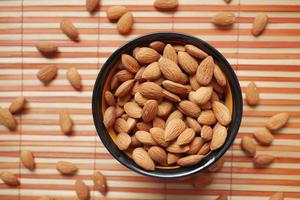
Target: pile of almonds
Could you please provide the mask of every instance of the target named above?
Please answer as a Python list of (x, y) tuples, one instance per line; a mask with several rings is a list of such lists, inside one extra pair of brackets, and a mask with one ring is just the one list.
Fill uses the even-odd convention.
[(111, 81), (111, 91), (105, 91), (105, 98), (108, 108), (104, 111), (103, 122), (107, 128), (113, 128), (118, 135), (115, 141), (120, 150), (130, 152), (134, 161), (141, 167), (147, 170), (155, 170), (155, 166), (168, 166), (172, 165), (189, 166), (197, 164), (211, 152), (222, 147), (227, 137), (227, 127), (231, 120), (231, 113), (221, 100), (226, 95), (225, 90), (227, 83), (226, 78), (222, 71), (210, 56), (196, 46), (189, 44), (184, 45), (166, 44), (161, 41), (154, 41), (147, 47), (136, 47), (131, 54), (122, 54), (118, 68)]

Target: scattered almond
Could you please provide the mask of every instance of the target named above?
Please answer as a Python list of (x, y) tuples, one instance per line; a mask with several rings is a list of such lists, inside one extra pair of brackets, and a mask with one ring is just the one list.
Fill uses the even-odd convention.
[(80, 90), (81, 88), (81, 77), (79, 73), (76, 68), (72, 67), (73, 68), (69, 68), (67, 72), (67, 78), (71, 84), (75, 89)]
[(251, 156), (255, 156), (256, 152), (256, 146), (252, 139), (250, 137), (246, 136), (244, 136), (241, 140), (241, 146), (242, 150), (244, 150), (247, 154)]
[(20, 158), (23, 164), (27, 169), (32, 170), (35, 168), (35, 164), (33, 154), (29, 151), (21, 151), (20, 154)]
[(38, 43), (37, 41), (36, 47), (38, 50), (39, 51), (43, 54), (45, 55), (49, 55), (54, 53), (57, 52), (58, 48), (56, 45), (49, 41), (39, 41)]
[(253, 105), (257, 105), (259, 102), (259, 92), (257, 88), (255, 83), (254, 82), (250, 82), (247, 87), (246, 90), (245, 95), (246, 93), (246, 100), (248, 104), (252, 106)]
[(155, 165), (153, 161), (150, 157), (148, 153), (143, 149), (145, 148), (138, 148), (134, 149), (132, 153), (132, 157), (135, 163), (141, 167), (146, 170), (152, 171), (155, 170)]
[(43, 196), (38, 199), (39, 200), (55, 200), (55, 199), (49, 196)]
[(268, 129), (264, 128), (260, 129), (259, 129), (254, 132), (254, 136), (257, 141), (261, 144), (266, 145), (270, 145), (273, 141), (274, 137), (270, 132)]
[(159, 10), (166, 11), (168, 11), (176, 9), (178, 5), (178, 0), (155, 0), (154, 3), (154, 7)]
[(75, 174), (78, 170), (78, 167), (74, 164), (70, 162), (63, 161), (59, 161), (58, 163), (57, 161), (56, 168), (61, 174), (66, 175), (71, 175)]
[(230, 26), (235, 22), (235, 17), (233, 13), (229, 12), (223, 12), (216, 14), (212, 19), (212, 23), (216, 25), (217, 26), (225, 27)]
[(86, 7), (87, 11), (91, 13), (91, 12), (96, 11), (94, 10), (98, 7), (99, 3), (99, 0), (86, 0)]
[(107, 190), (107, 185), (105, 176), (102, 173), (98, 171), (93, 173), (92, 178), (94, 185), (95, 190), (99, 191), (104, 195), (106, 194)]
[(277, 192), (273, 194), (269, 199), (270, 200), (284, 200), (284, 196), (282, 192)]
[(59, 118), (59, 123), (61, 131), (65, 134), (69, 134), (72, 130), (73, 123), (71, 118), (68, 112), (64, 110), (61, 113), (60, 111)]
[(6, 171), (5, 171), (1, 173), (0, 176), (3, 182), (8, 185), (11, 186), (18, 186), (20, 183), (18, 179), (13, 173)]
[(264, 154), (260, 154), (262, 155), (257, 155), (254, 160), (254, 163), (255, 167), (259, 168), (263, 168), (269, 165), (274, 161), (274, 157), (270, 155)]
[(87, 185), (81, 180), (76, 180), (75, 185), (75, 191), (79, 200), (89, 200), (90, 198), (90, 191)]
[(124, 6), (113, 6), (109, 7), (106, 11), (107, 17), (110, 21), (115, 21), (122, 17), (127, 11), (128, 13), (128, 9)]
[(129, 33), (132, 29), (132, 28), (134, 21), (133, 16), (131, 12), (128, 12), (123, 15), (122, 16), (118, 21), (117, 25), (117, 29), (119, 33), (125, 35)]
[(18, 97), (11, 102), (9, 109), (10, 113), (12, 113), (12, 114), (20, 112), (24, 107), (25, 103), (25, 98), (22, 96), (20, 96)]
[(278, 130), (283, 127), (285, 126), (289, 119), (289, 114), (285, 112), (281, 113), (279, 113), (274, 115), (270, 118), (268, 120), (266, 124), (266, 126), (269, 130), (274, 131)]
[(36, 75), (38, 79), (42, 82), (46, 84), (53, 80), (56, 77), (57, 73), (57, 67), (53, 65), (43, 66), (38, 72), (37, 75)]
[(1, 108), (0, 106), (0, 123), (6, 127), (11, 130), (15, 130), (17, 126), (17, 124), (16, 120), (13, 116), (9, 111), (9, 110), (5, 108)]
[(63, 19), (60, 23), (60, 27), (64, 34), (65, 34), (72, 40), (78, 40), (79, 33), (77, 29), (72, 22), (66, 19)]
[(255, 36), (257, 36), (261, 34), (265, 29), (267, 25), (268, 21), (268, 16), (264, 13), (260, 13), (258, 14), (257, 14), (254, 20), (252, 30), (252, 34)]
[[(227, 195), (221, 195), (215, 200), (228, 200), (228, 199)], [(228, 3), (230, 1), (226, 0), (224, 0)]]

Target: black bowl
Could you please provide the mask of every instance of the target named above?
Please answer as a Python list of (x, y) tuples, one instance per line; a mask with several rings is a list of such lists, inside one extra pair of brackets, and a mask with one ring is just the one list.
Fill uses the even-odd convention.
[[(129, 42), (115, 51), (106, 61), (97, 77), (93, 91), (92, 104), (92, 108), (94, 123), (100, 138), (107, 149), (118, 161), (130, 169), (144, 175), (159, 178), (177, 178), (192, 175), (207, 168), (209, 166), (216, 162), (227, 150), (233, 142), (240, 126), (242, 115), (242, 108), (243, 108), (241, 91), (238, 80), (231, 66), (223, 56), (223, 55), (210, 45), (202, 40), (189, 35), (171, 32), (162, 32), (145, 35), (137, 38)], [(143, 169), (134, 163), (134, 161), (125, 153), (119, 150), (114, 143), (112, 138), (102, 122), (102, 115), (105, 107), (103, 101), (103, 94), (106, 90), (110, 81), (112, 74), (111, 72), (115, 71), (115, 67), (120, 60), (121, 54), (126, 53), (130, 54), (135, 47), (147, 46), (152, 42), (158, 40), (166, 43), (179, 44), (192, 44), (203, 50), (208, 54), (213, 56), (214, 60), (220, 67), (227, 78), (229, 85), (227, 88), (228, 93), (227, 94), (226, 101), (232, 112), (232, 121), (228, 128), (228, 135), (224, 145), (219, 149), (214, 151), (199, 163), (193, 166), (165, 169), (156, 169), (153, 171), (148, 171)]]

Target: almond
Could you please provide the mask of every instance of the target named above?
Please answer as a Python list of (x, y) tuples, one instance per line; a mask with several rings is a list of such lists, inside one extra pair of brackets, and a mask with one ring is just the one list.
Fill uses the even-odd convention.
[(128, 128), (126, 120), (125, 120), (121, 118), (117, 118), (115, 121), (114, 125), (113, 126), (114, 130), (119, 133), (126, 133), (128, 132)]
[(192, 128), (195, 132), (196, 133), (200, 133), (201, 131), (201, 126), (195, 119), (190, 117), (186, 117), (186, 123), (188, 127)]
[(137, 81), (138, 82), (135, 82), (133, 87), (130, 93), (131, 95), (135, 95), (135, 93), (137, 93), (139, 89), (141, 83)]
[(150, 133), (146, 131), (137, 131), (135, 134), (137, 140), (144, 144), (145, 145), (157, 145), (157, 144), (153, 138), (152, 137)]
[(174, 48), (176, 52), (185, 52), (186, 50), (184, 46), (182, 45), (174, 45), (173, 48)]
[(216, 25), (217, 26), (225, 27), (227, 26), (231, 26), (235, 21), (235, 17), (233, 13), (229, 12), (222, 12), (220, 13), (219, 13), (212, 17), (212, 23)]
[(121, 59), (121, 61), (124, 66), (126, 70), (132, 73), (137, 73), (140, 68), (140, 66), (136, 59), (131, 56), (127, 54), (122, 54)]
[(174, 153), (185, 153), (189, 151), (190, 148), (187, 144), (186, 146), (180, 145), (175, 141), (176, 142), (171, 143), (167, 148), (166, 150), (169, 152)]
[(158, 52), (151, 48), (145, 47), (141, 47), (136, 54), (135, 58), (136, 58), (139, 63), (148, 64), (152, 63), (156, 61), (160, 58), (160, 56)]
[(13, 173), (7, 171), (3, 171), (5, 172), (2, 172), (0, 176), (3, 182), (8, 185), (11, 186), (18, 186), (20, 183), (18, 179)]
[(212, 93), (211, 100), (211, 102), (216, 101), (220, 101), (220, 99), (218, 95), (214, 90)]
[(120, 84), (119, 80), (115, 77), (117, 76), (113, 76), (111, 80), (110, 87), (111, 90), (115, 90)]
[(218, 65), (215, 65), (213, 73), (215, 79), (218, 84), (223, 87), (227, 85), (226, 84), (227, 82), (226, 77)]
[(159, 65), (161, 72), (164, 76), (167, 79), (173, 81), (177, 83), (182, 83), (183, 81), (182, 77), (184, 76), (183, 73), (176, 63), (166, 58), (162, 57), (159, 61)]
[(118, 80), (122, 82), (129, 80), (134, 78), (134, 74), (131, 73), (126, 70), (120, 70), (122, 71), (118, 71), (115, 75)]
[(167, 45), (163, 42), (159, 41), (153, 41), (155, 42), (151, 42), (149, 45), (149, 47), (155, 50), (160, 53), (162, 53), (164, 49), (164, 47)]
[(195, 74), (196, 71), (198, 67), (198, 63), (196, 59), (189, 55), (188, 53), (184, 52), (178, 52), (178, 62), (181, 67), (186, 73), (191, 74)]
[(15, 119), (11, 113), (10, 113), (8, 109), (4, 108), (1, 108), (0, 106), (0, 123), (6, 127), (11, 130), (15, 130), (17, 126), (17, 123)]
[(111, 21), (115, 21), (117, 20), (126, 13), (128, 12), (128, 9), (124, 6), (111, 6), (106, 10), (107, 18)]
[(190, 76), (189, 81), (190, 84), (193, 90), (195, 90), (195, 91), (200, 88), (200, 84), (198, 82), (196, 78), (196, 75), (192, 75), (194, 76)]
[(91, 13), (92, 12), (97, 8), (99, 4), (99, 0), (86, 0), (86, 10)]
[(253, 105), (257, 105), (259, 102), (259, 92), (257, 88), (255, 83), (254, 82), (250, 82), (247, 87), (246, 90), (245, 95), (246, 93), (246, 100), (248, 104), (252, 106)]
[(211, 127), (209, 126), (204, 125), (203, 127), (202, 125), (201, 132), (201, 138), (205, 140), (206, 141), (210, 141), (212, 139), (213, 131)]
[(129, 133), (136, 127), (137, 121), (136, 119), (132, 118), (129, 117), (126, 122), (127, 124), (128, 133)]
[(274, 161), (274, 157), (272, 155), (262, 154), (261, 155), (257, 155), (254, 160), (255, 167), (259, 168), (263, 168), (269, 165)]
[(128, 149), (129, 145), (130, 147), (131, 141), (131, 137), (126, 133), (119, 133), (116, 138), (115, 143), (120, 150), (124, 150)]
[(146, 170), (152, 171), (155, 170), (155, 165), (153, 161), (150, 157), (148, 153), (142, 148), (135, 148), (132, 153), (132, 157), (135, 163), (139, 166)]
[(188, 88), (183, 85), (179, 83), (174, 82), (169, 80), (166, 80), (162, 82), (162, 86), (167, 90), (171, 92), (176, 94), (183, 95), (188, 93)]
[(54, 198), (47, 196), (43, 196), (38, 199), (39, 200), (56, 200)]
[(23, 164), (27, 169), (32, 170), (35, 168), (35, 164), (33, 154), (29, 151), (21, 151), (20, 154), (20, 158)]
[(200, 162), (204, 157), (203, 155), (190, 155), (188, 156), (187, 156), (180, 158), (177, 162), (178, 165), (181, 166), (185, 167), (187, 166), (191, 166), (196, 164)]
[(139, 88), (138, 92), (139, 92), (145, 97), (151, 99), (160, 99), (162, 98), (164, 94), (162, 93), (163, 89), (158, 85), (156, 83), (150, 82), (144, 82), (146, 83), (142, 83)]
[(223, 166), (225, 161), (224, 157), (220, 157), (222, 158), (219, 158), (219, 160), (217, 160), (214, 164), (209, 167), (208, 166), (208, 171), (211, 172), (217, 172), (221, 170)]
[(255, 156), (256, 152), (256, 146), (252, 139), (250, 137), (246, 136), (244, 136), (241, 140), (241, 146), (242, 150), (244, 150), (247, 154), (251, 156)]
[(173, 104), (167, 101), (162, 101), (158, 106), (158, 110), (157, 115), (160, 117), (166, 117), (171, 112), (173, 108)]
[(203, 110), (197, 119), (198, 122), (202, 125), (214, 125), (217, 121), (215, 116), (214, 115), (213, 111), (209, 110), (205, 110), (204, 112)]
[(202, 85), (208, 85), (212, 79), (215, 65), (213, 58), (210, 56), (208, 56), (202, 61), (197, 69), (196, 76), (196, 78), (199, 84)]
[(208, 54), (202, 50), (195, 46), (190, 44), (186, 45), (185, 44), (185, 48), (188, 54), (192, 55), (192, 56), (200, 59), (204, 59), (204, 58), (208, 57)]
[(64, 34), (65, 34), (72, 40), (77, 40), (79, 35), (79, 33), (77, 29), (72, 22), (66, 19), (63, 19), (60, 23), (60, 27)]
[(148, 100), (144, 105), (142, 112), (142, 118), (144, 122), (149, 122), (153, 120), (155, 118), (158, 111), (158, 102), (155, 100)]
[(110, 106), (115, 106), (116, 102), (113, 94), (109, 91), (105, 91), (104, 96), (106, 104)]
[(211, 98), (212, 93), (213, 91), (212, 87), (201, 87), (194, 92), (190, 92), (189, 95), (189, 100), (199, 105), (202, 105), (207, 103)]
[(117, 105), (120, 106), (124, 106), (131, 98), (131, 94), (127, 94), (127, 95), (119, 97), (118, 97), (117, 101)]
[(153, 140), (159, 144), (161, 146), (166, 147), (168, 146), (168, 142), (166, 142), (164, 138), (165, 134), (165, 132), (162, 128), (154, 127), (150, 129), (151, 137), (152, 135)]
[(140, 68), (136, 74), (134, 78), (135, 78), (135, 80), (139, 82), (144, 81), (143, 74), (145, 70), (145, 69), (144, 65), (143, 67), (140, 67)]
[(200, 148), (203, 146), (204, 142), (204, 140), (203, 139), (199, 137), (195, 137), (191, 143), (189, 145), (189, 151), (187, 151), (187, 154), (190, 155), (197, 154), (198, 151), (199, 153)]
[(194, 139), (195, 135), (195, 131), (193, 129), (189, 128), (186, 129), (181, 133), (177, 139), (177, 144), (182, 145), (184, 145), (188, 144)]
[[(228, 197), (225, 195), (221, 195), (215, 200), (228, 200)], [(227, 3), (231, 2), (229, 0), (225, 0), (226, 4)]]
[(162, 166), (166, 166), (167, 164), (167, 155), (166, 151), (162, 148), (158, 146), (153, 146), (149, 148), (148, 153), (151, 159), (156, 163), (157, 163)]
[(226, 91), (226, 87), (222, 87), (218, 84), (214, 78), (210, 81), (212, 82), (209, 84), (213, 87), (214, 91), (216, 91), (220, 98), (222, 97), (222, 96)]
[(72, 126), (73, 126), (72, 120), (70, 116), (67, 111), (63, 110), (64, 111), (60, 112), (59, 117), (59, 123), (61, 131), (65, 134), (69, 134), (72, 130)]
[(73, 68), (69, 68), (67, 72), (67, 78), (71, 84), (75, 89), (80, 90), (81, 86), (81, 77), (79, 73), (76, 68), (72, 67)]
[(138, 119), (141, 118), (142, 114), (142, 108), (140, 108), (138, 104), (134, 102), (128, 102), (124, 104), (124, 110), (129, 116), (130, 117)]
[(178, 0), (155, 0), (154, 3), (154, 7), (159, 10), (166, 11), (168, 11), (176, 9), (178, 5)]
[(132, 28), (134, 21), (133, 16), (131, 12), (128, 12), (126, 13), (118, 20), (117, 25), (117, 29), (119, 33), (125, 35), (129, 33), (132, 29)]
[(117, 97), (121, 97), (127, 95), (125, 94), (129, 94), (134, 84), (134, 80), (130, 80), (126, 81), (119, 86), (116, 90), (114, 95)]
[(136, 139), (135, 135), (131, 136), (131, 142), (130, 147), (134, 148), (139, 147), (143, 145), (141, 142)]
[(163, 53), (163, 57), (164, 57), (172, 61), (177, 64), (178, 64), (178, 60), (176, 51), (175, 50), (171, 44), (167, 44), (164, 49)]
[(140, 131), (149, 131), (151, 127), (151, 124), (143, 122), (138, 122), (136, 125), (137, 129)]
[(180, 102), (181, 101), (180, 97), (179, 97), (176, 95), (166, 90), (163, 90), (164, 98), (172, 102)]
[(175, 163), (180, 159), (181, 155), (182, 154), (168, 153), (167, 156), (167, 164), (170, 165), (171, 165)]
[(53, 65), (43, 66), (38, 72), (37, 75), (36, 75), (38, 79), (42, 82), (46, 84), (53, 80), (56, 77), (57, 73), (57, 67)]
[(265, 29), (267, 25), (268, 21), (268, 16), (264, 13), (260, 13), (258, 14), (257, 14), (254, 20), (252, 30), (252, 34), (255, 36), (257, 36), (261, 34)]
[(266, 126), (269, 130), (273, 131), (278, 130), (281, 128), (285, 126), (289, 119), (289, 114), (284, 112), (283, 113), (279, 113), (274, 115), (270, 118), (268, 120), (266, 124)]
[(210, 151), (210, 142), (207, 142), (202, 145), (197, 153), (199, 155), (207, 155)]
[(134, 96), (134, 99), (137, 104), (141, 106), (145, 106), (144, 105), (148, 100), (148, 99), (142, 96), (141, 93), (137, 92), (136, 92)]
[(11, 102), (9, 109), (10, 113), (12, 113), (12, 114), (20, 112), (24, 107), (25, 103), (25, 98), (22, 96), (20, 96), (18, 97)]
[(261, 144), (266, 145), (270, 145), (273, 141), (274, 137), (270, 132), (270, 131), (265, 128), (261, 128), (263, 129), (260, 129), (254, 132), (254, 136), (257, 141)]
[(178, 110), (176, 110), (172, 112), (168, 117), (166, 122), (166, 126), (172, 119), (181, 119), (182, 121), (183, 117), (183, 114)]
[(231, 1), (232, 0), (224, 0), (228, 5)]
[(90, 192), (88, 186), (81, 180), (76, 180), (75, 185), (75, 189), (77, 196), (79, 200), (86, 200), (90, 199)]
[(164, 129), (165, 127), (165, 121), (162, 119), (158, 117), (155, 117), (153, 120), (153, 127), (156, 127)]
[(107, 190), (107, 185), (105, 176), (100, 172), (98, 171), (99, 172), (94, 172), (92, 176), (92, 178), (94, 185), (95, 190), (99, 191), (104, 195), (106, 194)]
[(221, 147), (224, 144), (227, 137), (227, 132), (226, 127), (223, 126), (219, 124), (216, 124), (213, 129), (213, 136), (211, 141), (210, 148), (212, 151), (217, 149)]
[(161, 72), (159, 67), (158, 62), (154, 62), (150, 64), (145, 68), (145, 69), (142, 75), (142, 78), (146, 80), (155, 80), (160, 78), (161, 76)]
[(199, 173), (195, 176), (194, 176), (192, 180), (192, 184), (194, 188), (202, 188), (206, 186), (211, 184), (213, 182), (213, 178), (209, 175), (203, 172), (200, 173)]
[(224, 126), (228, 125), (231, 121), (231, 114), (229, 110), (225, 105), (220, 102), (216, 101), (215, 100), (212, 104), (212, 106), (213, 112), (215, 116), (218, 121), (218, 122)]
[(63, 161), (59, 161), (58, 163), (57, 161), (56, 168), (61, 174), (66, 175), (71, 175), (75, 174), (78, 170), (78, 167), (74, 164), (70, 162)]
[(190, 101), (186, 100), (182, 101), (178, 104), (179, 108), (180, 111), (184, 114), (188, 116), (196, 118), (197, 117), (198, 117), (201, 111), (201, 110), (198, 106), (198, 105)]
[(56, 45), (49, 41), (39, 41), (38, 43), (37, 41), (36, 47), (38, 50), (39, 51), (43, 54), (46, 55), (52, 54), (56, 52), (57, 52), (58, 48), (57, 45)]
[(284, 200), (284, 196), (282, 192), (277, 192), (273, 194), (269, 199), (270, 200)]
[(111, 106), (107, 108), (104, 113), (103, 118), (103, 122), (105, 126), (107, 129), (113, 126), (115, 122), (116, 118), (116, 111), (115, 107)]
[(120, 117), (123, 113), (124, 115), (124, 109), (119, 106), (116, 106), (115, 109), (116, 117)]

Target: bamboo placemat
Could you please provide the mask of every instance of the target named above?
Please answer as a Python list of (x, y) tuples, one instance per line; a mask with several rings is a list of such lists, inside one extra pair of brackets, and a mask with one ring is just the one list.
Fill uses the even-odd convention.
[[(26, 109), (18, 117), (18, 130), (12, 133), (0, 125), (0, 171), (8, 170), (18, 175), (22, 184), (18, 188), (11, 188), (0, 182), (0, 199), (7, 200), (23, 199), (28, 200), (35, 199), (42, 195), (51, 195), (61, 199), (77, 199), (73, 188), (74, 180), (81, 177), (93, 190), (90, 175), (96, 170), (100, 170), (108, 179), (109, 192), (105, 198), (97, 191), (91, 192), (92, 199), (169, 199), (207, 200), (214, 199), (221, 194), (227, 194), (232, 199), (266, 199), (275, 192), (280, 191), (284, 192), (286, 199), (300, 199), (300, 45), (300, 0), (233, 0), (228, 6), (221, 0), (179, 0), (179, 11), (168, 13), (157, 12), (152, 5), (153, 0), (102, 0), (98, 11), (92, 16), (84, 9), (85, 0), (0, 0), (0, 106), (7, 107), (16, 96), (24, 95), (27, 100)], [(237, 72), (243, 92), (249, 81), (255, 81), (261, 92), (261, 104), (254, 108), (244, 105), (244, 114), (241, 128), (233, 146), (226, 154), (224, 167), (220, 172), (212, 174), (214, 182), (204, 189), (193, 189), (189, 181), (164, 181), (141, 176), (129, 170), (117, 162), (102, 145), (93, 125), (91, 110), (91, 97), (93, 86), (97, 73), (109, 55), (118, 47), (131, 39), (144, 34), (159, 31), (174, 31), (187, 33), (208, 41), (224, 54)], [(274, 144), (269, 147), (258, 146), (258, 151), (276, 156), (274, 164), (265, 169), (254, 169), (251, 160), (239, 149), (240, 138), (246, 135), (251, 135), (256, 128), (263, 126), (267, 118), (280, 111), (288, 111), (291, 117), (287, 126), (276, 134)], [(120, 36), (116, 30), (116, 24), (110, 23), (106, 17), (105, 11), (109, 5), (126, 5), (133, 13), (135, 17), (134, 31), (128, 36)], [(231, 30), (218, 30), (210, 22), (210, 17), (219, 11), (233, 11), (237, 17), (237, 21)], [(46, 88), (35, 77), (37, 70), (48, 63), (56, 63), (59, 69), (57, 78)], [(34, 47), (37, 40), (51, 40), (58, 44), (60, 52), (58, 58), (48, 59), (41, 56)], [(259, 12), (267, 12), (271, 20), (264, 34), (256, 38), (250, 34), (253, 18)], [(81, 41), (77, 44), (71, 41), (59, 30), (59, 22), (64, 17), (70, 19), (79, 28)], [(73, 118), (75, 125), (73, 136), (65, 136), (60, 132), (58, 124), (58, 114), (61, 109), (67, 109)], [(65, 78), (66, 69), (71, 66), (77, 67), (82, 75), (84, 87), (81, 92), (74, 91)], [(60, 160), (72, 161), (81, 168), (76, 176), (64, 177), (58, 174), (55, 168), (55, 163)], [(37, 164), (36, 170), (32, 172), (23, 167), (19, 160), (19, 150), (31, 150), (35, 154)]]

